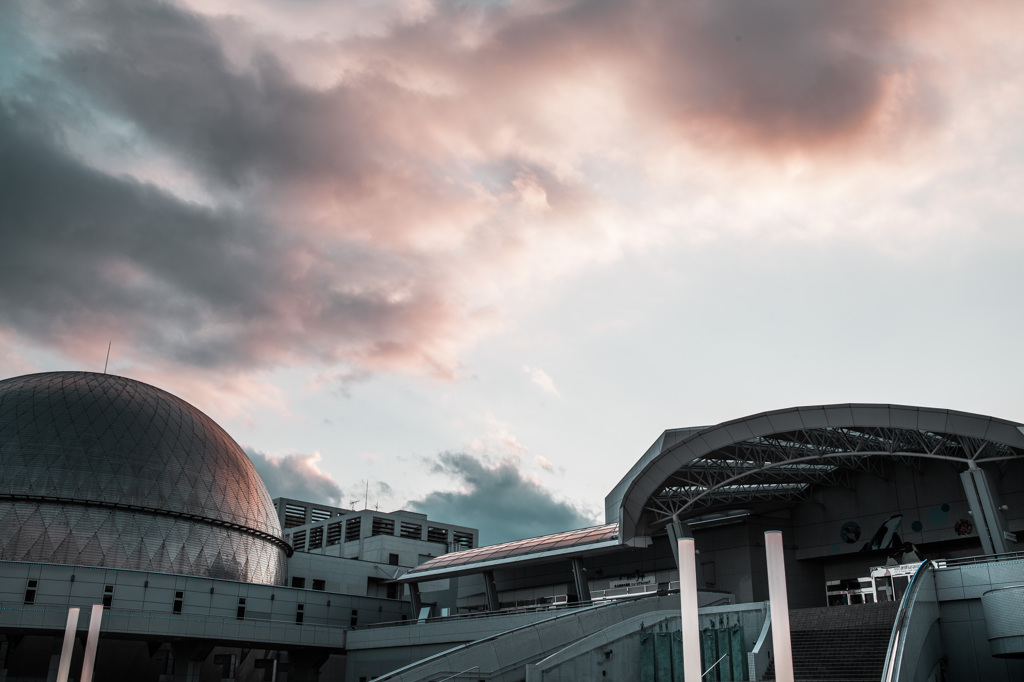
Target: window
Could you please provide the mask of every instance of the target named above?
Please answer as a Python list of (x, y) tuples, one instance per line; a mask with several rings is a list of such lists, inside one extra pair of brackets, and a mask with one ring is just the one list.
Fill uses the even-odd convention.
[(422, 525), (403, 521), (400, 524), (400, 537), (411, 539), (421, 539), (422, 531)]
[(246, 606), (246, 598), (239, 598), (238, 600), (236, 616), (237, 620), (242, 620), (245, 618)]
[(324, 530), (323, 526), (319, 526), (310, 529), (309, 534), (309, 538), (308, 549), (312, 550), (323, 546), (323, 540)]
[(305, 588), (305, 578), (301, 577), (292, 577), (291, 582), (291, 587), (296, 588)]
[(35, 604), (34, 603), (37, 587), (37, 580), (28, 580), (24, 598), (24, 604), (29, 605)]
[(285, 509), (285, 529), (306, 524), (306, 515), (307, 509), (303, 506), (290, 504), (286, 504)]
[(371, 536), (386, 535), (394, 535), (395, 528), (395, 524), (394, 520), (380, 517), (374, 517), (372, 523)]
[(325, 591), (325, 580), (312, 579), (312, 590)]
[(361, 518), (359, 517), (347, 519), (345, 526), (345, 542), (349, 542), (359, 540), (361, 535)]
[(356, 627), (358, 619), (358, 612), (355, 608), (351, 612), (350, 624), (352, 627)]
[(393, 553), (389, 553), (389, 565), (395, 566), (399, 566), (399, 554)]
[(305, 551), (306, 547), (306, 530), (297, 531), (293, 534), (292, 541), (292, 546), (295, 551)]
[(102, 602), (104, 609), (108, 609), (111, 607), (114, 588), (114, 585), (106, 585), (104, 588), (104, 592)]
[(427, 532), (427, 541), (441, 543), (447, 545), (448, 539), (448, 529), (445, 528), (428, 527)]
[(327, 545), (330, 546), (340, 544), (342, 532), (342, 524), (339, 520), (339, 522), (332, 523), (327, 526)]
[(473, 549), (473, 536), (471, 533), (459, 532), (455, 531), (453, 534), (453, 540), (456, 550)]
[(304, 604), (298, 604), (297, 607), (295, 619), (296, 624), (302, 624), (304, 617)]
[(175, 594), (172, 611), (175, 614), (181, 614), (183, 606), (183, 591), (176, 591)]
[(332, 513), (330, 510), (318, 509), (311, 509), (311, 522), (317, 522), (324, 521), (332, 517)]
[(400, 586), (396, 583), (387, 583), (387, 598), (392, 599), (398, 599)]

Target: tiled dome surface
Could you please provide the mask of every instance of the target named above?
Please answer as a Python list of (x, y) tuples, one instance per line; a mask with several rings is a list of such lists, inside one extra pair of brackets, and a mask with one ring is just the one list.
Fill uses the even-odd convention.
[(268, 492), (248, 457), (223, 429), (197, 409), (169, 393), (143, 383), (113, 375), (78, 372), (54, 372), (0, 380), (0, 559), (108, 566), (219, 577), (267, 583), (285, 581), (285, 552), (261, 533), (280, 538), (280, 525)]

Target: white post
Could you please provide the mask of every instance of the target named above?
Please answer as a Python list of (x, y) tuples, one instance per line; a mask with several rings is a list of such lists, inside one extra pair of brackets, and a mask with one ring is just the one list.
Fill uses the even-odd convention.
[(69, 670), (70, 667), (80, 611), (78, 607), (74, 607), (69, 609), (61, 655), (57, 675), (56, 682), (68, 682)]
[(782, 535), (781, 531), (766, 531), (765, 535), (772, 634), (776, 678), (777, 682), (794, 682), (794, 675), (791, 644), (790, 627)]
[(677, 542), (680, 576), (681, 627), (682, 633), (684, 682), (700, 682), (702, 677), (701, 670), (700, 644), (696, 574), (696, 560), (694, 542), (693, 538), (680, 538)]
[(92, 678), (101, 621), (104, 608), (102, 604), (94, 604), (92, 608), (86, 646), (84, 656), (81, 678), (81, 682), (91, 682)]

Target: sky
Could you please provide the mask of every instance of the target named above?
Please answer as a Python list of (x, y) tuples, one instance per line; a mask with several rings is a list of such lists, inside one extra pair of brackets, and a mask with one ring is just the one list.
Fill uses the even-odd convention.
[(56, 370), (102, 371), (110, 347), (108, 371), (157, 385), (191, 402), (224, 426), (253, 459), (273, 494), (354, 508), (405, 509), (480, 528), (484, 544), (604, 522), (603, 498), (664, 429), (715, 423), (771, 409), (824, 403), (881, 402), (952, 408), (1023, 421), (1024, 286), (1024, 2), (1007, 1), (634, 0), (386, 1), (286, 0), (68, 1), (6, 0), (0, 11), (0, 377)]

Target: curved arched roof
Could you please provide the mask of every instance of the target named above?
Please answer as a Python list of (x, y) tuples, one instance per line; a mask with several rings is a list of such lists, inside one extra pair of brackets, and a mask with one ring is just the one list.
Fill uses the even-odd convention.
[(813, 485), (842, 485), (851, 471), (876, 469), (885, 459), (903, 461), (926, 457), (962, 463), (965, 467), (1024, 457), (1024, 435), (1021, 424), (988, 416), (934, 408), (877, 404), (845, 404), (791, 408), (766, 412), (709, 427), (666, 431), (606, 499), (607, 521), (619, 520), (621, 541), (650, 534), (674, 518), (684, 520), (717, 508), (765, 500), (806, 500)]

